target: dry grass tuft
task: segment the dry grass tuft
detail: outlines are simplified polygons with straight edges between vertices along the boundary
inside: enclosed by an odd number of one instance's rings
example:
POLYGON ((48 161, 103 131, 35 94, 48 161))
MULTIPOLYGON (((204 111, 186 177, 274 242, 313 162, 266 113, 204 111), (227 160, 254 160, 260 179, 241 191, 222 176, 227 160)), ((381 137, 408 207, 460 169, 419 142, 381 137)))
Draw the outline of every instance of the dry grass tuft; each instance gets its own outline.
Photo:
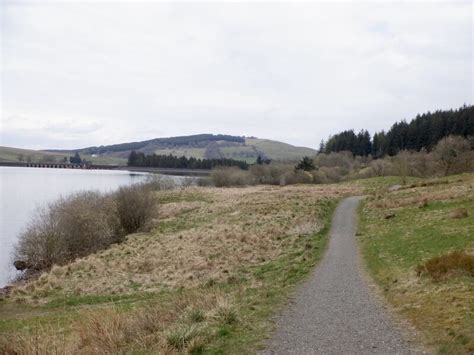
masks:
POLYGON ((117 310, 113 309, 100 312, 95 314, 91 314, 82 325, 79 330, 81 342, 80 347, 85 348, 95 353, 117 353, 122 346, 126 344, 127 340, 126 333, 126 319, 117 310))
POLYGON ((72 343, 70 340, 66 340, 65 336, 62 332, 58 332, 51 334, 51 330, 42 329, 34 334, 15 333, 4 337, 0 337, 0 354, 9 355, 27 354, 44 355, 54 354, 63 355, 71 354, 76 344, 72 343))
MULTIPOLYGON (((199 330, 196 325, 180 325, 174 329, 170 330, 166 335, 166 340, 169 346, 179 351, 181 351, 189 345, 193 339, 196 339, 200 334, 199 330)), ((193 344, 194 348, 197 345, 193 344)))
POLYGON ((460 219, 468 217, 468 213, 466 208, 456 208, 452 210, 450 214, 450 217, 454 219, 460 219))
POLYGON ((458 274, 465 274, 474 277, 474 255, 467 254, 463 251, 456 251, 444 255, 432 258, 417 267, 417 271, 419 275, 425 274, 431 276, 434 280, 439 280, 449 275, 458 274))
POLYGON ((428 199, 429 198, 425 197, 423 198, 422 198, 420 202, 418 207, 420 208, 424 208, 428 207, 429 203, 428 204, 428 199))

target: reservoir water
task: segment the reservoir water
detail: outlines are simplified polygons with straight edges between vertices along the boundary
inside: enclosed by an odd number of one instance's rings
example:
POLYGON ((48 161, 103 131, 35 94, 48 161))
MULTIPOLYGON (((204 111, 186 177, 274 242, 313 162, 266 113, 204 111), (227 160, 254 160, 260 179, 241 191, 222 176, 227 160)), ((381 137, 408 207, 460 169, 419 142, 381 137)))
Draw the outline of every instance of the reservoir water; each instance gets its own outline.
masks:
POLYGON ((144 181, 148 174, 124 171, 67 169, 33 168, 7 167, 0 167, 0 287, 4 286, 17 274, 12 265, 11 254, 19 234, 34 214, 37 207, 45 205, 61 196, 66 196, 74 192, 85 190, 97 190, 102 192, 113 191, 120 186, 144 181))

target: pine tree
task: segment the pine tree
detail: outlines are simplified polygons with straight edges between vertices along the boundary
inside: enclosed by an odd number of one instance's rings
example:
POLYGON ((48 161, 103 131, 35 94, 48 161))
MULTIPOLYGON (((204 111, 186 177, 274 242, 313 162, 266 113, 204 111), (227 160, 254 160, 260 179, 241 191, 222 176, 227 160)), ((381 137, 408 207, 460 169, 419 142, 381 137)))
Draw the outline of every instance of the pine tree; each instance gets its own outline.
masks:
POLYGON ((306 156, 295 166, 295 170, 311 171, 316 169, 314 165, 314 163, 312 159, 307 156, 306 156))

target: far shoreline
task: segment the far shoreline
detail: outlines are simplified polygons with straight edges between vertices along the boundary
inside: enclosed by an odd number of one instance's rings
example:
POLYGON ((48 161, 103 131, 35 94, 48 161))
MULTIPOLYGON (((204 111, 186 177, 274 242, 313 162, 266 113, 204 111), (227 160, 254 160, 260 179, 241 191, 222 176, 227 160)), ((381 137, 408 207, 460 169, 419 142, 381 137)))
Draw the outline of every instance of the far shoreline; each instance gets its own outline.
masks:
POLYGON ((18 167, 42 169, 70 169, 93 170, 115 170, 135 172, 153 173, 156 174, 180 176, 189 176, 193 177, 208 176, 212 170, 202 169, 192 169, 170 168, 139 167, 133 167, 122 165, 104 165, 92 164, 87 166, 83 166, 75 164, 63 163, 38 163, 16 162, 0 162, 0 166, 7 167, 18 167))

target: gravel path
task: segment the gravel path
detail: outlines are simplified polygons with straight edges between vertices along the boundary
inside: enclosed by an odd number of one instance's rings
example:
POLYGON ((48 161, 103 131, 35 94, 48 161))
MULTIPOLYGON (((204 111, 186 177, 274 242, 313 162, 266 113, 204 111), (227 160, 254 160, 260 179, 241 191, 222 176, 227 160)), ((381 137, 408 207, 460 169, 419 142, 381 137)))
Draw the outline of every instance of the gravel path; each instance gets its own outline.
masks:
POLYGON ((383 354, 411 354, 416 352, 402 338, 401 333, 386 313, 369 289, 361 267, 355 239, 355 211, 360 200, 358 197, 350 197, 340 203, 333 218, 330 236, 329 248, 321 263, 309 280, 299 289, 291 304, 278 321, 276 331, 268 342, 264 354, 366 354, 370 353, 383 354))

